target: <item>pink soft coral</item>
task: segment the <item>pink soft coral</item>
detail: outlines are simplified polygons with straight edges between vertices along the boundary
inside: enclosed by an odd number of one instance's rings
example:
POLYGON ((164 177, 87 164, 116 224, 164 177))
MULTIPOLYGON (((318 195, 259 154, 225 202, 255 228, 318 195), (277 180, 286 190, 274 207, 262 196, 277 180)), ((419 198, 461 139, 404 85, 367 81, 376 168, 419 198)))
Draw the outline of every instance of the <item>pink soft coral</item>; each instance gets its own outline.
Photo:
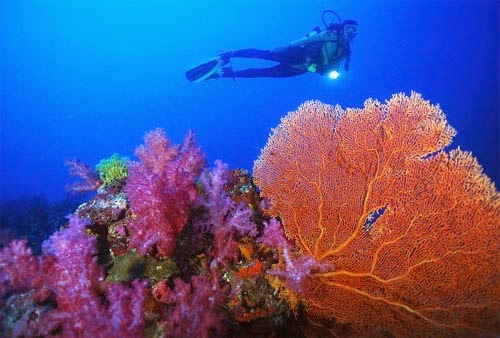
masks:
POLYGON ((28 245, 26 240, 14 240, 7 246, 0 251, 0 298, 7 294, 8 292, 19 291, 25 291, 31 289, 33 282, 33 272, 38 270, 38 262, 28 245))
POLYGON ((145 135, 145 144, 138 147, 135 152, 141 161, 132 163, 129 168, 129 177, 125 189, 135 218, 129 225, 131 231, 130 246, 138 249, 141 254, 153 253, 155 249, 159 256, 170 256, 174 251, 176 237, 184 227, 188 219, 190 203, 195 199, 196 193, 195 184, 205 164, 204 156, 199 148, 195 145, 193 132, 189 132, 180 146, 170 144, 163 130, 159 128, 145 135))
POLYGON ((96 239, 86 233, 86 222, 74 215, 70 220, 68 227, 55 233, 44 243, 42 256, 35 258, 22 242, 15 242, 0 252, 0 264, 2 276, 2 294, 20 292, 32 289, 38 294, 34 301, 42 303, 50 299, 55 301, 57 306, 43 315, 37 322, 31 322, 29 318, 21 319, 22 323, 15 323, 15 330, 19 335, 30 336, 48 336, 58 332, 65 337, 80 337, 84 336, 103 337, 135 337, 141 335, 145 327, 144 306, 147 296, 146 282, 135 281, 128 285, 104 283, 104 270, 96 263, 96 239), (32 277, 22 279, 22 275, 32 277), (15 256, 8 257, 9 253, 15 256))

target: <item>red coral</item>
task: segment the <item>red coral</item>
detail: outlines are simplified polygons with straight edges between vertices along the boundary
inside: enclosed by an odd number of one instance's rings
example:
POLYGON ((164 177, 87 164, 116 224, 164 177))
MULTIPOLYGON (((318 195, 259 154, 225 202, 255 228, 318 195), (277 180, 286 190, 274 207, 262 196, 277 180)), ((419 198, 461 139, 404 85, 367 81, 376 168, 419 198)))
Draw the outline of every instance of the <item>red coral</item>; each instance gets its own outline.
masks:
POLYGON ((129 177, 125 189, 135 218, 129 225, 131 231, 130 246, 138 249, 141 254, 153 253, 156 249, 159 256, 170 256, 174 251, 176 237, 184 227, 189 215, 189 208, 196 195, 196 189, 195 184, 205 164, 204 156, 194 141, 194 134, 190 131, 185 138, 181 146, 171 145, 162 129, 157 129, 145 135, 145 145, 138 146, 136 153, 141 161, 132 163, 129 168, 129 177))
POLYGON ((329 270, 308 275, 301 295, 310 316, 334 319, 332 332, 336 335, 385 336, 409 337, 414 336, 497 336, 500 292, 498 254, 500 250, 500 195, 471 154, 458 149, 447 153, 442 149, 450 143, 455 131, 447 123, 441 110, 414 93, 409 97, 399 93, 385 104, 370 100, 366 100, 364 109, 343 109, 316 102, 307 102, 286 117, 273 132, 254 168, 255 179, 264 196, 272 198, 270 214, 281 216, 286 234, 303 253, 319 262, 331 264, 329 270))

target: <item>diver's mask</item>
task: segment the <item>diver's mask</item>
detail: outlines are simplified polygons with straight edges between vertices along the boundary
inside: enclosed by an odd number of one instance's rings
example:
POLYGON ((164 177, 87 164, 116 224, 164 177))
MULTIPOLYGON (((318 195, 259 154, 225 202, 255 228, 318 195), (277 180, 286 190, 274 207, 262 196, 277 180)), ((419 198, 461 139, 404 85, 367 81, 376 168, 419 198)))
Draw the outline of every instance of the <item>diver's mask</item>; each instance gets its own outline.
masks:
POLYGON ((347 20, 342 23, 342 30, 344 37, 348 39, 352 39, 357 35, 358 31, 358 24, 356 21, 352 20, 347 20))

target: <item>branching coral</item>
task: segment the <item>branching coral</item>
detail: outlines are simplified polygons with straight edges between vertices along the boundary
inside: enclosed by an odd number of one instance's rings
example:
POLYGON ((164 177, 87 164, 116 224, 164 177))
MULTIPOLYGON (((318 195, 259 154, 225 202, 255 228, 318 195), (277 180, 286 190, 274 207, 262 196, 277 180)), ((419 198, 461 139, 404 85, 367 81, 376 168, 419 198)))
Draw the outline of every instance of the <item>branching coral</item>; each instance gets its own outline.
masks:
POLYGON ((96 190, 98 189, 102 182, 99 178, 97 174, 93 171, 91 167, 85 164, 77 159, 66 160, 65 164, 69 167, 70 171, 70 175, 81 178, 81 181, 72 183, 72 184, 65 186, 66 190, 75 193, 86 192, 96 190))
POLYGON ((310 316, 334 319, 332 333, 371 336, 390 334, 400 337, 421 336, 492 336, 498 333, 498 320, 500 292, 498 255, 500 251, 500 197, 494 186, 472 155, 459 149, 447 153, 442 149, 449 144, 455 132, 447 123, 441 109, 422 99, 420 95, 413 93, 408 97, 402 94, 394 95, 385 105, 373 100, 367 100, 363 109, 343 109, 316 102, 307 102, 283 119, 273 132, 254 167, 255 180, 263 195, 272 199, 271 215, 279 215, 283 222, 286 236, 293 240, 299 252, 331 265, 330 271, 317 271, 308 278, 301 297, 310 316))

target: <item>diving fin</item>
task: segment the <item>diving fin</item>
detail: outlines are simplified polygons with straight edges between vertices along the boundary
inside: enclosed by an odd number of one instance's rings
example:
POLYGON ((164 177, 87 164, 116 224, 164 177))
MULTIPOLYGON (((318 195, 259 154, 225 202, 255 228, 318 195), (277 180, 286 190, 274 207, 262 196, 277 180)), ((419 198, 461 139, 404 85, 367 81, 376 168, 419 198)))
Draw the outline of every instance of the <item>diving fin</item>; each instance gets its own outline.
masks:
POLYGON ((184 73, 188 81, 196 83, 206 80, 220 69, 223 65, 228 62, 223 62, 223 60, 219 57, 210 60, 189 70, 184 73))

